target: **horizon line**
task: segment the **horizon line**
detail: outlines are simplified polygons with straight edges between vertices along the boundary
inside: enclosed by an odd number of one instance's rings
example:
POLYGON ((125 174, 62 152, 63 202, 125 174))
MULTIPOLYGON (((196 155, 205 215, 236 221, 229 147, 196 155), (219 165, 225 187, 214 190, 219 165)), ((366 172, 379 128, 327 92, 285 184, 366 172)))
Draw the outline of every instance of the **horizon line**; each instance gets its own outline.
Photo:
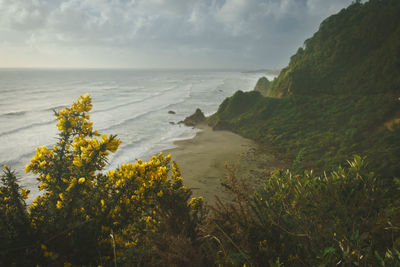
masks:
POLYGON ((161 70, 180 70, 178 71, 185 70, 219 70, 242 71, 258 71, 262 72, 267 71, 276 71, 282 68, 270 68, 256 67, 252 68, 246 67, 240 68, 218 67, 200 67, 196 68, 186 67, 0 67, 0 70, 156 70, 154 71, 161 70))

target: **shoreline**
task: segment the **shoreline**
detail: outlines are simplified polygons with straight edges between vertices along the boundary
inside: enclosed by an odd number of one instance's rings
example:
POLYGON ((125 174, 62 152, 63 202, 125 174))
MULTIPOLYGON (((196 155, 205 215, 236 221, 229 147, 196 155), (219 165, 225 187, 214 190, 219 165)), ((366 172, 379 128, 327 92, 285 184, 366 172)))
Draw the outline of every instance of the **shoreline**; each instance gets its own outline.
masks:
POLYGON ((164 150, 162 154, 172 154, 172 161, 176 161, 182 172, 183 182, 186 186, 192 190, 194 197, 203 196, 206 201, 211 204, 216 202, 216 196, 222 201, 226 201, 231 198, 221 184, 226 177, 227 173, 225 164, 234 169, 236 177, 245 180, 251 185, 257 184, 263 178, 272 170, 278 168, 285 168, 286 164, 282 161, 278 160, 269 152, 254 141, 243 137, 230 131, 215 131, 210 127, 204 124, 200 124, 195 127, 200 130, 193 139, 175 141, 176 148, 164 150))

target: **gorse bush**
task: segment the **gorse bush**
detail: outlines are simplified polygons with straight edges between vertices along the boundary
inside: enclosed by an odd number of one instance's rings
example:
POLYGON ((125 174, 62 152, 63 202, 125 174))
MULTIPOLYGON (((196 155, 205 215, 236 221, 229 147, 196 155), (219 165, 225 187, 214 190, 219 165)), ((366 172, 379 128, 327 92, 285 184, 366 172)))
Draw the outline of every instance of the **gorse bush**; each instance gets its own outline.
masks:
POLYGON ((223 251, 215 259, 222 264, 237 265, 265 266, 268 262, 274 266, 278 263, 288 266, 386 266, 400 266, 400 259, 398 249, 400 245, 400 199, 395 184, 379 178, 366 168, 365 159, 356 155, 347 168, 338 167, 336 171, 320 176, 308 171, 298 174, 279 170, 272 173, 263 186, 252 192, 245 191, 246 186, 238 181, 233 172, 229 172, 228 187, 235 197, 234 203, 219 203, 217 207, 212 209, 214 215, 208 219, 209 231, 221 241, 215 244, 215 249, 223 251))
POLYGON ((30 262, 24 257, 18 258, 22 255, 25 256, 32 257, 33 250, 29 250, 29 248, 25 247, 30 240, 32 236, 29 216, 26 207, 25 201, 28 197, 29 192, 19 186, 14 172, 10 170, 8 166, 5 166, 1 176, 0 197, 0 248, 1 252, 0 265, 9 266, 19 258, 18 262, 22 265, 26 265, 30 262))
POLYGON ((71 106, 55 113, 59 135, 58 142, 51 148, 43 147, 37 148, 36 154, 26 167, 26 172, 31 172, 38 176, 39 187, 42 192, 28 207, 25 202, 29 192, 19 187, 14 173, 6 166, 0 190, 0 234, 1 238, 0 265, 63 265, 109 265, 113 263, 146 264, 159 262, 179 264, 179 257, 170 257, 165 243, 172 239, 180 239, 188 248, 196 246, 198 226, 204 215, 203 198, 189 200, 192 192, 183 185, 179 168, 175 163, 171 163, 171 157, 160 154, 151 158, 148 162, 138 161, 133 164, 123 164, 115 170, 110 170, 106 173, 102 172, 107 163, 107 156, 117 150, 121 142, 115 135, 101 135, 94 129, 88 113, 92 109, 91 99, 87 94, 82 96, 71 106), (166 259, 159 252, 156 257, 154 252, 163 248, 166 259))

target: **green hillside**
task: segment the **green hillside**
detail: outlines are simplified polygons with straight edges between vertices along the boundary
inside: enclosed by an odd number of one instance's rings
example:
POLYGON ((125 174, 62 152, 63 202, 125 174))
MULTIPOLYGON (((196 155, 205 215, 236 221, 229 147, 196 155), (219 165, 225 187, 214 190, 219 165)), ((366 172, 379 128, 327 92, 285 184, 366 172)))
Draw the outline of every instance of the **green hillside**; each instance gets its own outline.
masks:
POLYGON ((371 94, 390 93, 399 95, 400 73, 400 2, 396 0, 374 0, 364 4, 354 4, 334 15, 322 22, 319 29, 312 38, 305 41, 303 47, 299 48, 296 54, 292 56, 288 66, 282 70, 278 78, 274 80, 267 95, 270 96, 303 95, 318 95, 322 94, 349 95, 359 94, 364 95, 371 94))
POLYGON ((238 92, 223 102, 219 108, 218 112, 209 118, 210 124, 217 129, 228 129, 268 145, 274 150, 291 160, 299 156, 304 167, 319 170, 332 168, 338 164, 343 164, 355 154, 365 155, 376 171, 386 176, 400 176, 400 129, 396 121, 400 116, 400 0, 372 0, 364 4, 356 3, 323 21, 319 29, 291 59, 289 64, 271 84, 265 98, 257 92, 238 92))

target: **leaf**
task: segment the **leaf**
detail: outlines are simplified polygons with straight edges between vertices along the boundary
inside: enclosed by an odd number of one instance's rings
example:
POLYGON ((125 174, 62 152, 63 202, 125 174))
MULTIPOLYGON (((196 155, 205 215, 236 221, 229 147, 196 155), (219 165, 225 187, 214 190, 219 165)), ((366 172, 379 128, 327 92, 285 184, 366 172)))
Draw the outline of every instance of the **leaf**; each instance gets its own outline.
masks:
POLYGON ((323 257, 324 256, 326 256, 328 254, 332 254, 336 252, 336 249, 332 247, 328 247, 324 249, 323 257))
POLYGON ((359 230, 356 230, 356 232, 354 232, 350 238, 351 241, 354 241, 358 239, 359 235, 359 230))

